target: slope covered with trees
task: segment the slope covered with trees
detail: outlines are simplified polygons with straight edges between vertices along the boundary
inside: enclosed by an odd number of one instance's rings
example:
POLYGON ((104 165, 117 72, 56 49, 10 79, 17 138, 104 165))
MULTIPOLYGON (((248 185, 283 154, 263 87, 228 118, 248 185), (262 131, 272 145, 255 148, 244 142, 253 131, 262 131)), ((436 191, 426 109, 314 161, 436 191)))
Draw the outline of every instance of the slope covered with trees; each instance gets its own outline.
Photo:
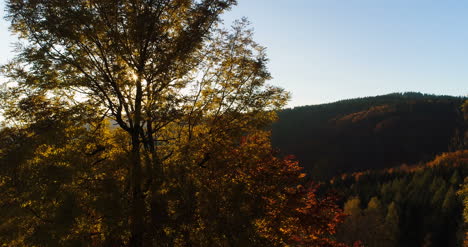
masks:
POLYGON ((465 177, 465 179, 462 187, 457 193, 460 197, 462 201, 464 209, 463 213, 464 225, 463 223, 464 230, 464 234, 463 247, 468 246, 468 178, 465 177))
POLYGON ((463 208, 462 200, 457 195, 457 191, 466 198, 466 185, 461 189, 464 178, 468 176, 468 150, 441 154, 427 164, 411 167, 405 166, 378 171, 367 171, 336 177, 324 186, 333 190, 340 195, 345 213, 349 216, 338 229, 337 240, 350 243, 359 239, 366 246, 462 246, 465 232, 465 227, 462 214, 463 208))
POLYGON ((314 178, 325 179, 342 173, 370 169, 376 169, 397 166, 403 163, 413 164, 430 160, 437 154, 454 149, 460 149, 463 145, 463 136, 457 133, 464 133, 463 118, 459 108, 464 99, 455 97, 427 95, 418 93, 396 93, 387 95, 347 100, 328 104, 298 107, 284 110, 279 113, 279 121, 274 124, 272 130, 273 145, 288 154, 293 154, 310 172, 314 178))

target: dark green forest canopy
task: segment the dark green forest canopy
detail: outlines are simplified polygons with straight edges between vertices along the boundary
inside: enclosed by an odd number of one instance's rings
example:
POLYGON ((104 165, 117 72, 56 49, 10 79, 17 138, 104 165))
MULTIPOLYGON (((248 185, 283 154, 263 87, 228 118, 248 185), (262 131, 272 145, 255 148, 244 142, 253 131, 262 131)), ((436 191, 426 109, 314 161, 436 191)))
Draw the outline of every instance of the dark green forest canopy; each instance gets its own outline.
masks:
POLYGON ((411 164, 429 160, 439 153, 458 148, 453 142, 458 129, 463 128, 463 116, 460 111, 460 106, 465 99, 461 97, 440 96, 417 93, 395 93, 386 95, 345 100, 327 104, 296 107, 279 112, 279 121, 272 126, 273 138, 273 145, 281 150, 285 154, 293 154, 310 173, 314 178, 321 179, 329 178, 338 174, 374 168, 382 168, 396 166, 404 163, 411 164))
POLYGON ((464 230, 462 212, 463 206, 461 200, 456 194, 468 173, 468 150, 461 150, 453 152, 444 153, 428 163, 412 167, 406 166, 375 171, 370 171, 348 174, 333 178, 330 182, 326 183, 322 189, 335 191, 341 199, 346 213, 351 214, 338 231, 338 240, 346 242, 358 239, 363 241, 366 246, 409 246, 423 246, 428 243, 432 246, 461 246, 464 230), (377 213, 370 212, 371 202, 378 202, 374 209, 377 213), (375 234, 369 234, 372 230, 375 234))

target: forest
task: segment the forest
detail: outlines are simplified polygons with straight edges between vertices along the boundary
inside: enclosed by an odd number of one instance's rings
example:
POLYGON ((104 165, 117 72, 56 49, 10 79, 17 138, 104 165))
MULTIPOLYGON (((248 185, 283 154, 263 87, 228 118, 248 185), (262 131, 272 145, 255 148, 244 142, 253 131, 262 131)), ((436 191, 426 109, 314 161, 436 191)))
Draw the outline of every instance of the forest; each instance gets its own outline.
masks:
POLYGON ((468 101, 463 98, 413 93, 397 93, 379 96, 345 100, 323 105, 304 106, 279 111, 279 120, 272 125, 272 135, 273 145, 280 151, 295 155, 309 173, 311 180, 322 181, 320 192, 333 192, 338 198, 337 202, 347 216, 343 223, 339 225, 335 236, 338 241, 348 244, 359 242, 365 246, 467 246, 465 238, 467 210, 463 213, 468 197, 467 189, 468 141, 468 101))
POLYGON ((290 96, 283 88, 272 85, 265 48, 254 41, 252 28, 245 18, 234 22, 230 28, 222 25, 221 15, 236 5, 236 0, 143 0, 125 1, 103 0, 54 1, 46 0, 6 0, 6 17, 12 30, 23 43, 17 46, 15 58, 0 67, 1 75, 6 79, 0 86, 0 247, 107 246, 156 247, 163 246, 301 246, 324 247, 407 246, 468 246, 468 150, 468 100, 463 97, 429 95, 418 93, 400 93, 285 109, 290 96))
POLYGON ((461 107, 465 98, 446 96, 430 95, 412 92, 398 93, 379 96, 345 100, 327 104, 297 107, 290 109, 285 109, 279 112, 279 120, 272 125, 272 137, 273 145, 286 154, 296 155, 298 159, 312 175, 315 179, 322 180, 329 179, 342 173, 354 172, 363 170, 388 168, 405 164, 411 165, 430 161, 436 154, 465 148, 463 141, 466 128, 461 107))
POLYGON ((463 246, 464 234, 464 226, 462 214, 463 208, 462 200, 457 194, 462 188, 463 180, 467 175, 468 150, 461 150, 439 155, 433 160, 422 165, 396 167, 383 170, 360 172, 337 177, 328 182, 324 187, 335 191, 340 194, 345 214, 350 215, 338 229, 337 238, 345 242, 360 240, 368 246, 463 246))

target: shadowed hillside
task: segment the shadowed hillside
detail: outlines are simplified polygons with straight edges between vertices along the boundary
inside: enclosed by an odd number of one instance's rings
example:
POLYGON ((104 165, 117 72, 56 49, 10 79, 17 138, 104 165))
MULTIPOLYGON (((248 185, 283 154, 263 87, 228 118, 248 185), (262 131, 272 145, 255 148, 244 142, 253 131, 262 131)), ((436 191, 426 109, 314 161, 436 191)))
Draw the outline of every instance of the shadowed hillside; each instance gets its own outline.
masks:
POLYGON ((279 113, 279 121, 273 125, 273 145, 286 154, 294 154, 297 158, 311 173, 312 177, 319 179, 325 179, 338 174, 368 169, 380 169, 399 165, 403 163, 411 164, 429 160, 436 154, 448 151, 451 144, 457 128, 462 128, 463 120, 459 108, 464 99, 458 97, 429 95, 418 93, 395 93, 381 96, 345 100, 327 104, 297 107, 292 109, 287 109, 279 113))

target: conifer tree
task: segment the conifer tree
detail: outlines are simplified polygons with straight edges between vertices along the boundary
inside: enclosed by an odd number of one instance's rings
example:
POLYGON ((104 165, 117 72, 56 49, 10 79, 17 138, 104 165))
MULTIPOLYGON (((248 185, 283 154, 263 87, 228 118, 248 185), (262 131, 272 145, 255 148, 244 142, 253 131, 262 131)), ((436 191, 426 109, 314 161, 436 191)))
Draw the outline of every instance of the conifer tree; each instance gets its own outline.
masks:
POLYGON ((395 202, 391 202, 387 209, 387 214, 385 218, 385 233, 386 233, 388 237, 385 241, 389 247, 394 247, 398 246, 399 242, 399 216, 397 208, 395 202))

